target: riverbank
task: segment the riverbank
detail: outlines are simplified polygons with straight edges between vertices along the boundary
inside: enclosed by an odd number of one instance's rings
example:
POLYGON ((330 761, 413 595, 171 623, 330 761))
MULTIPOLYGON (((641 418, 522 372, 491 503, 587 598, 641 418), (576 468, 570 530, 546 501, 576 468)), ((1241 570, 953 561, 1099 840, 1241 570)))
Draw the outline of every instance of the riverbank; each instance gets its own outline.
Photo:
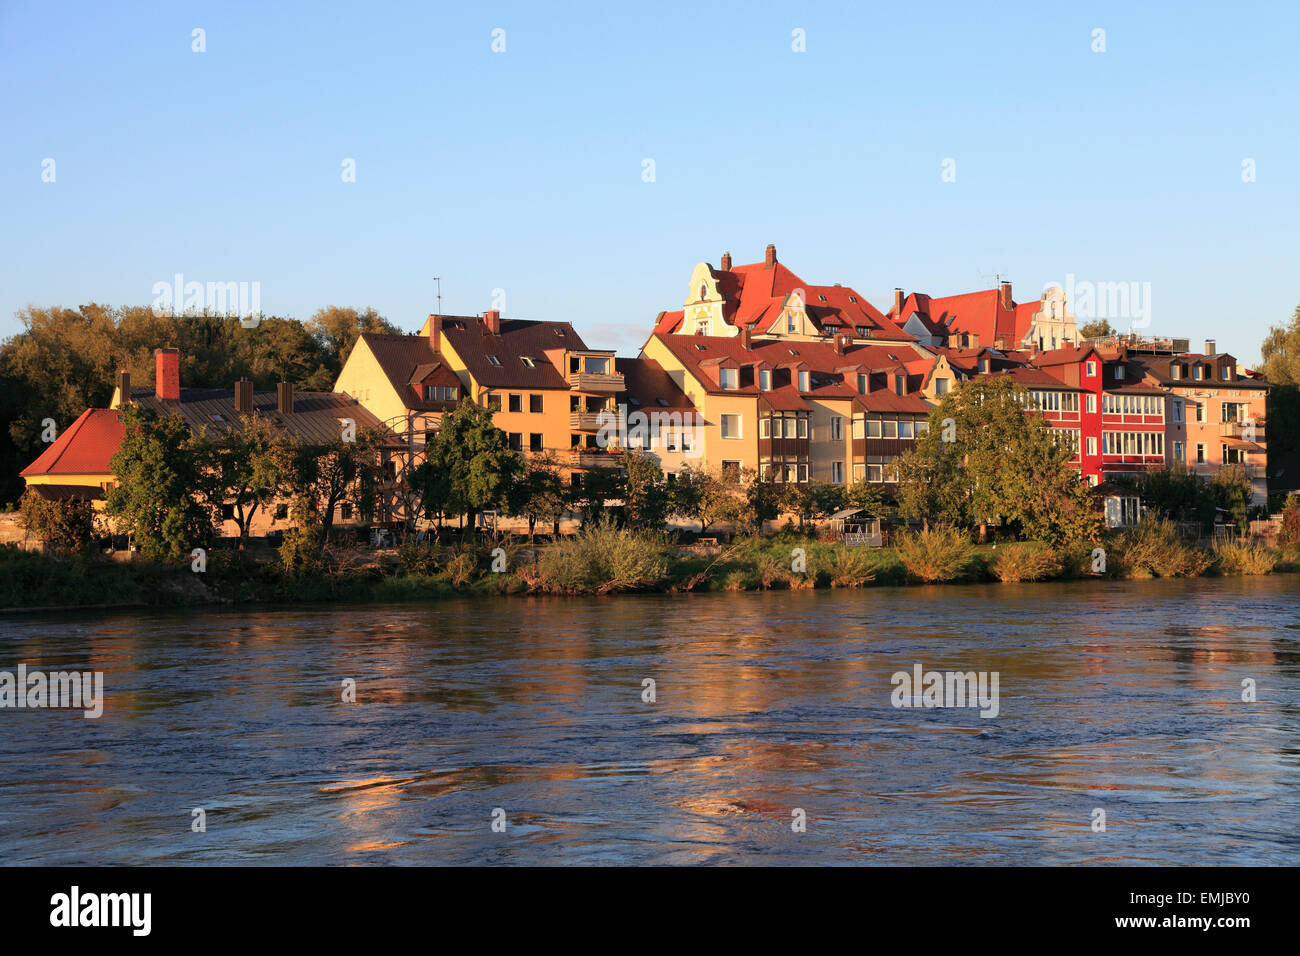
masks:
POLYGON ((1300 570, 1300 547, 1273 549, 1237 543, 1202 549, 1153 532, 1113 535, 1100 546, 1053 549, 1037 542, 1003 542, 975 547, 961 533, 938 531, 914 536, 892 548, 849 547, 794 533, 740 539, 728 545, 677 545, 662 537, 606 528, 532 547, 508 538, 485 538, 453 545, 409 544, 391 551, 330 550, 311 566, 288 572, 274 549, 242 553, 213 551, 203 573, 140 560, 125 562, 83 557, 60 557, 0 547, 0 612, 143 606, 170 607, 335 601, 385 603, 434 600, 458 595, 591 594, 794 590, 953 583, 1131 579, 1293 573, 1300 570))

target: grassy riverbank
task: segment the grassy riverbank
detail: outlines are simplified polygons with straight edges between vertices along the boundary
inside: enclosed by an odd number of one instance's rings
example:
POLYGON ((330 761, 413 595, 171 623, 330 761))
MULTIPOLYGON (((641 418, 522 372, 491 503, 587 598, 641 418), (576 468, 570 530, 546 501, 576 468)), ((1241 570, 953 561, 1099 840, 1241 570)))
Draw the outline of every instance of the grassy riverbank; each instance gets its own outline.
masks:
POLYGON ((0 547, 0 609, 133 605, 174 606, 268 602, 362 601, 387 602, 430 600, 454 595, 587 594, 834 588, 936 583, 1173 577, 1275 573, 1300 571, 1300 548, 1271 549, 1237 542, 1206 549, 1180 542, 1169 527, 1154 523, 1101 541, 1102 561, 1092 546, 1055 549, 1034 541, 975 546, 963 532, 941 530, 904 537, 893 548, 852 548, 793 533, 738 539, 728 545, 678 545, 665 536, 604 527, 531 548, 514 539, 484 537, 451 545, 408 544, 394 551, 330 550, 315 564, 288 573, 273 549, 238 554, 214 550, 203 573, 137 561, 124 562, 84 557, 64 558, 0 547))

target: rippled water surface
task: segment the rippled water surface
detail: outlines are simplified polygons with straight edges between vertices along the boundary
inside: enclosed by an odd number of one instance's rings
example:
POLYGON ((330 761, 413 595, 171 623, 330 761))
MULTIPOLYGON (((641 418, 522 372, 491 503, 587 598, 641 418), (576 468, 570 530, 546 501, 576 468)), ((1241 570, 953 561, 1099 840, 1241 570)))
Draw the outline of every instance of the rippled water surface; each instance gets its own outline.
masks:
POLYGON ((1300 863, 1300 577, 1271 578, 614 598, 465 600, 401 606, 0 618, 0 670, 91 668, 105 672, 106 713, 97 721, 66 711, 0 710, 0 860, 7 864, 204 863, 1131 863, 1300 863), (972 709, 895 709, 890 675, 918 663, 927 669, 999 672, 1000 713, 988 720, 972 709), (192 809, 205 809, 207 832, 191 832, 192 809), (357 681, 357 703, 340 700, 345 678, 357 681), (1244 678, 1257 682, 1258 702, 1241 701, 1244 678), (806 811, 807 831, 792 832, 794 809, 806 811), (1105 809, 1106 832, 1092 831, 1094 808, 1105 809), (505 811, 505 833, 490 829, 495 808, 505 811), (656 702, 642 700, 645 678, 655 680, 656 702))

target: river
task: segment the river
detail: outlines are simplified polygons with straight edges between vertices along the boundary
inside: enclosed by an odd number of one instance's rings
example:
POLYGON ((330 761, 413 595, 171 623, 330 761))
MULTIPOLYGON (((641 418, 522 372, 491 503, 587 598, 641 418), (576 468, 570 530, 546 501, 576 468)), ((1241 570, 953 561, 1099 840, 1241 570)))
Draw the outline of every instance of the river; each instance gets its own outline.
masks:
POLYGON ((1070 583, 568 599, 456 599, 419 605, 337 606, 0 617, 0 670, 95 670, 104 674, 104 715, 92 720, 73 710, 0 709, 0 860, 7 864, 736 863, 941 864, 1300 864, 1300 576, 1246 579, 1070 583), (922 670, 998 673, 997 716, 969 707, 894 707, 891 674, 922 670), (1256 701, 1241 700, 1246 679, 1254 682, 1256 701), (355 702, 345 701, 345 680, 355 681, 355 702))

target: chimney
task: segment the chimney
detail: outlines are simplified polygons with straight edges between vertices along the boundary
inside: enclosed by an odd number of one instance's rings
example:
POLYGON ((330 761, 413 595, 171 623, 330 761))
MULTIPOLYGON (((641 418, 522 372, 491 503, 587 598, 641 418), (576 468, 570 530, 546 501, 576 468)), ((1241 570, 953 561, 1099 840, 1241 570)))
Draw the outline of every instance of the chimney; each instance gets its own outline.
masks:
POLYGON ((156 369, 156 379, 155 390, 158 398, 164 400, 178 401, 180 397, 179 376, 179 350, 175 348, 155 349, 156 369))
POLYGON ((752 337, 750 327, 747 325, 741 327, 740 338, 742 348, 747 351, 752 350, 752 337))
POLYGON ((441 335, 441 315, 430 314, 428 317, 430 345, 435 354, 440 353, 441 335))
POLYGON ((253 383, 244 376, 235 383, 234 397, 236 414, 251 415, 253 410, 253 383))
POLYGON ((120 369, 118 379, 119 407, 131 401, 131 395, 130 372, 120 369))
POLYGON ((294 388, 292 384, 287 382, 281 381, 277 386, 277 411, 284 416, 288 416, 294 414, 294 388))
POLYGON ((777 260, 776 255, 776 250, 774 244, 770 244, 766 247, 765 254, 765 268, 770 269, 774 266, 777 260))
POLYGON ((1000 299, 1002 310, 1010 310, 1014 308, 1012 297, 1012 284, 1008 280, 1000 283, 1000 299))
POLYGON ((894 288, 894 308, 895 318, 902 320, 902 311, 905 297, 902 288, 894 288))
POLYGON ((724 252, 721 259, 720 265, 721 271, 730 271, 732 267, 732 260, 730 252, 724 252))
POLYGON ((837 355, 843 356, 852 338, 851 334, 843 332, 835 334, 833 341, 834 349, 837 355))
POLYGON ((486 328, 490 333, 495 335, 500 334, 500 314, 499 310, 490 310, 485 312, 483 320, 486 328))
POLYGON ((1209 355, 1216 354, 1216 340, 1212 339, 1206 339, 1204 347, 1204 354, 1209 355))

